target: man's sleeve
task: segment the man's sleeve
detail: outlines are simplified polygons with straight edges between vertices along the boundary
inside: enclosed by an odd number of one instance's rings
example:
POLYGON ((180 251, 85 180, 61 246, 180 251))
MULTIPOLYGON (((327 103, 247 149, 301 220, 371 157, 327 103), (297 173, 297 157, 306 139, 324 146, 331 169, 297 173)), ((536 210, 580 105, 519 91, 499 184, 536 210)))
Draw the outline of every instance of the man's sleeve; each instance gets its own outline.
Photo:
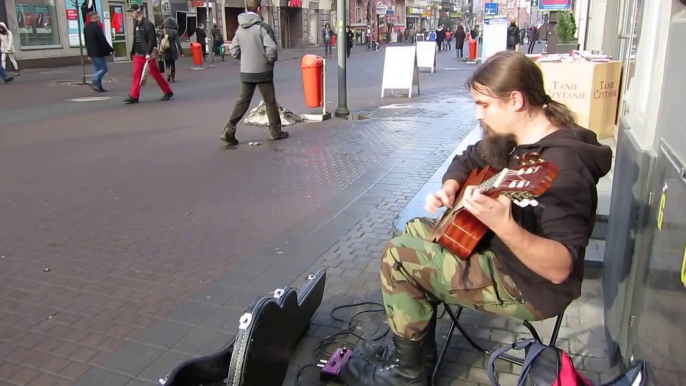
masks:
POLYGON ((478 148, 482 142, 480 141, 475 144, 468 146, 466 150, 462 154, 455 156, 443 177, 442 181, 445 182, 450 179, 456 180, 461 185, 462 185, 472 170, 478 168, 480 169, 486 166, 484 162, 479 155, 478 148))
POLYGON ((589 227, 591 216, 595 216, 595 211, 597 204, 597 193, 596 186, 590 178, 584 178, 581 171, 573 169, 560 170, 550 188, 544 194, 537 198, 539 205, 534 209, 538 220, 538 228, 536 234, 541 237, 559 242, 565 246, 569 251, 574 262, 583 257, 592 231, 589 227))
POLYGON ((273 31, 269 25, 262 24, 261 32, 263 44, 265 48, 265 53, 267 60, 271 63, 275 63, 278 59, 278 53, 276 41, 273 31))
POLYGON ((98 27, 97 29, 97 33, 98 39, 101 43, 104 46, 108 47, 108 55, 112 53, 113 49, 109 42, 108 42, 106 37, 103 32, 102 28, 98 27))
POLYGON ((156 44, 156 34, 154 25, 150 22, 146 24, 145 31, 147 38, 146 54, 151 55, 156 44))
POLYGON ((230 44, 229 49, 231 56, 235 58, 240 60, 241 50, 240 51, 239 35, 238 30, 237 30, 230 44))

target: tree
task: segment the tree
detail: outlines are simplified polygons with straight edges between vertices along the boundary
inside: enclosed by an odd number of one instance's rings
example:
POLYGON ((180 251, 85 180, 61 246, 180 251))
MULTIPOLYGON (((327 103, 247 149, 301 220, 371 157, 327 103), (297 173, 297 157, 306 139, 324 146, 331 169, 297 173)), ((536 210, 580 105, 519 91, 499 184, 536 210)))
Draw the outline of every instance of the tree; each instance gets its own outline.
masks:
POLYGON ((572 40, 576 31, 576 27, 574 17, 572 13, 568 11, 563 11, 565 12, 560 12, 555 28, 555 32, 556 32, 560 40, 564 44, 569 44, 572 40))
POLYGON ((76 10, 78 17, 77 16, 79 44, 80 55, 80 59, 82 70, 82 79, 81 84, 85 85, 86 83, 85 65, 83 53, 83 46, 82 37, 83 33, 81 21, 81 17, 82 17, 80 9, 79 0, 72 0, 71 3, 76 10))

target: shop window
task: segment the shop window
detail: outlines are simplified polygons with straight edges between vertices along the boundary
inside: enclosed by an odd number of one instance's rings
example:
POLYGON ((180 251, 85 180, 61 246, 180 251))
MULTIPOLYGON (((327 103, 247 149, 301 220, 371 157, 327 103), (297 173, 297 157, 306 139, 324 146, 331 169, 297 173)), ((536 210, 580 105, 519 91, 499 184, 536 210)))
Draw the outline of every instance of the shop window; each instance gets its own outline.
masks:
POLYGON ((17 33, 20 38, 20 43, 22 47, 31 47, 60 45, 59 30, 57 23, 57 17, 54 0, 15 0, 15 14, 17 19, 18 29, 17 33))

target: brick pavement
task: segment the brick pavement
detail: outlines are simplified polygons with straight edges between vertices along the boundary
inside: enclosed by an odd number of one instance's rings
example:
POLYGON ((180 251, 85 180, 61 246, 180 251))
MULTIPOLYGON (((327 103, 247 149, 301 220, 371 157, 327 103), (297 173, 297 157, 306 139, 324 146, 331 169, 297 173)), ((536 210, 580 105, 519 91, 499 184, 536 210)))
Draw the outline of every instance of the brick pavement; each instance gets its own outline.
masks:
MULTIPOLYGON (((320 125, 298 125, 291 140, 252 148, 245 145, 231 151, 207 151, 206 136, 216 141, 215 135, 193 136, 195 128, 169 126, 160 137, 159 130, 110 132, 101 127, 85 136, 75 137, 75 127, 65 139, 52 131, 48 140, 37 127, 20 142, 3 145, 0 168, 4 183, 0 195, 3 211, 0 231, 0 372, 3 376, 0 385, 126 385, 151 384, 184 359, 213 351, 230 339, 238 316, 252 299, 294 280, 397 186, 398 179, 421 168, 427 174, 434 167, 423 164, 426 157, 443 158, 464 134, 455 124, 430 126, 441 116, 448 116, 458 102, 465 102, 450 93, 425 90, 421 98, 413 98, 413 103, 423 103, 435 118, 405 119, 373 119, 357 122, 334 120, 320 125), (221 178, 228 167, 232 180, 221 178), (156 149, 175 155, 167 158, 156 149)), ((121 116, 120 126, 124 128, 133 117, 121 116)), ((377 118, 390 116, 380 111, 377 118)))

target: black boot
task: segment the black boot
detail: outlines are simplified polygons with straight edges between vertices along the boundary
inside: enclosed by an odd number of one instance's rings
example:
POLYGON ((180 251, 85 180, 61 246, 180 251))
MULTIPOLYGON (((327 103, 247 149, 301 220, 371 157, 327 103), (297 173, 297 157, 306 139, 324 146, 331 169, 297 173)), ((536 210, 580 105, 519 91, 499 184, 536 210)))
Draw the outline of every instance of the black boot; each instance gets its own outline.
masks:
POLYGON ((270 135, 269 140, 272 141, 284 139, 289 138, 289 134, 287 131, 283 131, 280 127, 276 128, 270 128, 270 135))
POLYGON ((388 346, 384 360, 368 360, 356 350, 341 370, 341 377, 348 385, 361 386, 428 386, 429 384, 424 365, 423 341, 411 341, 395 336, 394 343, 388 346))
POLYGON ((235 138, 236 128, 231 126, 231 124, 227 123, 220 137, 220 139, 230 145, 234 145, 234 146, 239 144, 239 141, 235 138))

